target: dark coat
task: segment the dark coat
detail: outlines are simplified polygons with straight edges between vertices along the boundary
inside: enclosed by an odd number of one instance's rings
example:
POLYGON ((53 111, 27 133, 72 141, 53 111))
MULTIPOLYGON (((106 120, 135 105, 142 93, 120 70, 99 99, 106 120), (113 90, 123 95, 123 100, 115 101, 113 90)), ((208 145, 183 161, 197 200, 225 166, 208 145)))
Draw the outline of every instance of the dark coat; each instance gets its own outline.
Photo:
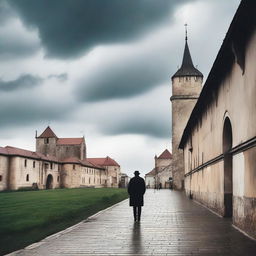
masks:
POLYGON ((130 181, 128 185, 128 192, 130 196, 130 206, 142 206, 144 205, 143 196, 146 190, 145 183, 144 179, 138 176, 134 176, 130 181))

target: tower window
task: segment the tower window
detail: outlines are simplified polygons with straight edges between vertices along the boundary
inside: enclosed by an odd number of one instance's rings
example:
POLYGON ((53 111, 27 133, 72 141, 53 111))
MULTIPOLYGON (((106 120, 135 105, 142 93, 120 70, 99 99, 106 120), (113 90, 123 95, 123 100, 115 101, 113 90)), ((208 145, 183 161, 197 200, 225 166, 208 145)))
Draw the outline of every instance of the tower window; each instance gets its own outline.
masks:
POLYGON ((44 141, 45 144, 49 144, 49 138, 45 138, 44 141))
POLYGON ((2 180, 2 175, 0 175, 0 183, 2 180))
POLYGON ((53 163, 51 161, 50 165, 50 169, 53 169, 53 163))
POLYGON ((26 181, 29 181, 29 174, 27 174, 26 177, 26 181))
POLYGON ((35 168, 35 161, 33 161, 33 168, 35 168))
POLYGON ((25 159, 24 162, 24 166, 27 167, 27 159, 25 159))
POLYGON ((73 164, 73 170, 75 170, 75 164, 73 164))

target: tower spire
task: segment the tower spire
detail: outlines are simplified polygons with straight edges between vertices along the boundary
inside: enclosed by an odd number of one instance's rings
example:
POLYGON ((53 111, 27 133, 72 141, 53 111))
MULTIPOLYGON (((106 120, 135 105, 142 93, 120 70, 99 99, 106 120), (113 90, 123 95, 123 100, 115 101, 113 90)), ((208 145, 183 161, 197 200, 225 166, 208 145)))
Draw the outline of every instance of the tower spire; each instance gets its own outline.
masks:
POLYGON ((187 28, 188 24, 186 23, 184 24, 185 28, 185 39, 186 43, 188 39, 187 36, 187 28))
POLYGON ((185 45, 182 62, 180 69, 178 69, 178 71, 171 77, 177 77, 190 76, 203 77, 202 73, 196 68, 194 67, 190 52, 187 40, 188 40, 187 32, 187 28, 188 24, 186 23, 184 24, 185 28, 185 45))

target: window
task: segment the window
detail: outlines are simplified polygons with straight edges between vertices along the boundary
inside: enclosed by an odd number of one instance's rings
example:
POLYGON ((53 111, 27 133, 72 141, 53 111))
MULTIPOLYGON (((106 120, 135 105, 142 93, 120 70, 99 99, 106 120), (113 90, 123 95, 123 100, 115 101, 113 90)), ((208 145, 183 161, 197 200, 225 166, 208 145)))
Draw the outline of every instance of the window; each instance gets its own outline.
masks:
POLYGON ((35 164, 36 164, 34 160, 33 162, 33 168, 35 168, 35 164))
POLYGON ((26 181, 29 181, 29 174, 27 174, 26 177, 26 181))
POLYGON ((50 165, 50 169, 53 169, 53 163, 51 161, 50 165))
POLYGON ((2 175, 0 175, 0 183, 2 180, 2 175))
POLYGON ((27 159, 25 159, 24 162, 24 166, 27 167, 27 159))
POLYGON ((45 144, 49 144, 49 138, 45 138, 44 141, 45 144))
POLYGON ((73 164, 73 168, 75 171, 75 164, 73 164))

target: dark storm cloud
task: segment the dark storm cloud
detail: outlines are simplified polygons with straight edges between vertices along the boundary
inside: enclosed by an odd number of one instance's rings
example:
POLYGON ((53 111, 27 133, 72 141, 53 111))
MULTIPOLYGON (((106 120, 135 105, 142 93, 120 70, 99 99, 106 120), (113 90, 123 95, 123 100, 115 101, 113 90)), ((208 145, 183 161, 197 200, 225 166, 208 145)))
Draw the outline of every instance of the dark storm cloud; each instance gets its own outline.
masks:
POLYGON ((11 8, 10 8, 5 0, 1 0, 0 3, 0 24, 2 24, 7 21, 12 17, 15 15, 15 14, 11 8))
POLYGON ((103 132, 107 135, 132 134, 139 134, 146 135, 158 138, 169 138, 171 133, 170 130, 170 124, 166 118, 161 118, 162 116, 158 117, 154 117, 148 118, 135 116, 134 118, 130 118, 129 120, 122 120, 122 122, 115 122, 115 125, 108 124, 104 126, 104 130, 103 132))
POLYGON ((19 89, 24 89, 31 88, 40 84, 43 82, 43 79, 37 76, 33 76, 28 74, 23 74, 25 75, 22 75, 18 78, 16 80, 6 81, 0 79, 0 91, 13 91, 19 89))
POLYGON ((104 1, 102 0, 78 0, 74 1, 68 0, 24 0, 20 1, 14 0, 7 1, 17 10, 21 17, 28 26, 33 26, 37 28, 42 42, 47 51, 48 56, 64 58, 76 57, 83 52, 97 45, 102 44, 118 42, 124 42, 150 30, 154 26, 164 21, 168 18, 171 11, 178 5, 191 0, 119 0, 104 1))
POLYGON ((160 84, 162 82, 167 80, 170 75, 170 66, 160 64, 165 63, 165 56, 156 56, 152 55, 146 56, 137 56, 129 62, 129 60, 125 60, 125 62, 121 59, 109 66, 105 65, 100 67, 97 73, 93 73, 87 76, 79 82, 79 85, 75 92, 81 101, 92 102, 113 99, 124 98, 128 98, 145 92, 160 84))

